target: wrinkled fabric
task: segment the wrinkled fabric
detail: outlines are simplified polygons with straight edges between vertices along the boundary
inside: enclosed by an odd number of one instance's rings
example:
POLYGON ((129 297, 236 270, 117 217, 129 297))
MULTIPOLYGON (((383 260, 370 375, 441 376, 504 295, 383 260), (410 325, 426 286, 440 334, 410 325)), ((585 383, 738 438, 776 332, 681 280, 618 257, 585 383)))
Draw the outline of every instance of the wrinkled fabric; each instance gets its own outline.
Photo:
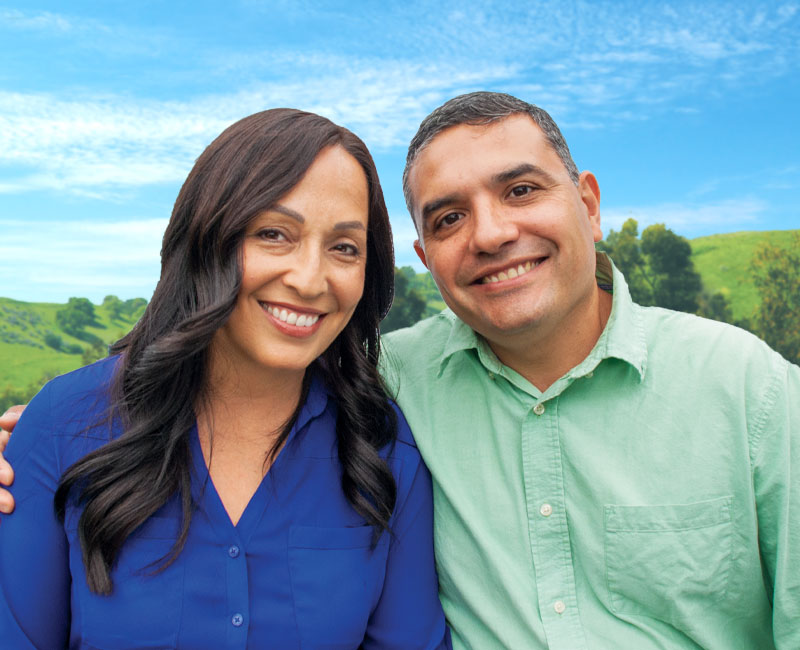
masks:
POLYGON ((603 333, 589 356, 543 392, 498 360, 486 342, 449 311, 384 337, 384 372, 408 418, 433 479, 435 552, 442 600, 456 649, 669 650, 798 650, 800 639, 800 370, 748 333, 731 326, 672 311, 632 304, 624 279, 605 256, 598 255, 598 284, 604 289, 613 275, 613 310, 603 333))
POLYGON ((17 503, 16 512, 0 524, 0 585, 6 601, 0 612, 0 645, 4 648, 91 648, 109 650, 128 648, 245 648, 394 649, 451 647, 439 601, 432 555, 430 478, 399 411, 399 439, 392 449, 383 450, 397 483, 397 504, 390 522, 394 536, 384 534, 374 550, 370 549, 372 530, 352 508, 342 494, 335 433, 336 404, 319 380, 314 379, 307 399, 285 445, 234 527, 209 477, 195 429, 192 436, 194 510, 188 540, 174 563, 155 575, 151 565, 169 552, 176 538, 181 516, 178 500, 173 497, 126 540, 112 573, 114 594, 100 597, 88 591, 78 538, 79 506, 69 505, 63 526, 53 514, 53 492, 64 469, 108 440, 108 427, 99 426, 82 431, 105 410, 114 360, 108 359, 49 382, 28 406, 6 451, 17 473, 12 490, 17 503))

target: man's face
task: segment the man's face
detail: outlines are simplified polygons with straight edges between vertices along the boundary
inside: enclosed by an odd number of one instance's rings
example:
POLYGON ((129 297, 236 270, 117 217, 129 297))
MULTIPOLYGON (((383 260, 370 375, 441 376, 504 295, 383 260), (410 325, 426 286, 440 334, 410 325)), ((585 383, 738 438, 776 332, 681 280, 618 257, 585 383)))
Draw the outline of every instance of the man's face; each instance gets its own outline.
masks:
POLYGON ((582 320, 590 315, 596 290, 594 241, 600 241, 599 190, 594 176, 584 171, 577 187, 538 126, 526 115, 515 115, 484 126, 459 125, 441 132, 420 153, 411 170, 409 178, 415 220, 420 238, 415 244, 416 251, 433 276, 447 305, 466 323, 492 343, 503 345, 513 338, 537 331, 543 334, 565 327, 581 327, 582 320))

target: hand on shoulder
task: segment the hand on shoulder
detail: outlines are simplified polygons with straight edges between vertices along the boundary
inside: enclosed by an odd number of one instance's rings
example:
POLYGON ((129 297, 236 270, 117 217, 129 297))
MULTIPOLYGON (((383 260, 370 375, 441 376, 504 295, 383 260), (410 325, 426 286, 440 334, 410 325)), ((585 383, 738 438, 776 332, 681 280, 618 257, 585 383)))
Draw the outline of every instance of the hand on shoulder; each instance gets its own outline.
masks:
MULTIPOLYGON (((0 484, 9 486, 13 483, 14 475, 12 467, 3 457, 2 453, 5 449, 11 434, 21 414, 25 407, 20 405, 10 407, 5 413, 0 416, 0 484)), ((6 490, 0 488, 0 513, 8 514, 12 512, 14 508, 14 500, 10 493, 6 490)))

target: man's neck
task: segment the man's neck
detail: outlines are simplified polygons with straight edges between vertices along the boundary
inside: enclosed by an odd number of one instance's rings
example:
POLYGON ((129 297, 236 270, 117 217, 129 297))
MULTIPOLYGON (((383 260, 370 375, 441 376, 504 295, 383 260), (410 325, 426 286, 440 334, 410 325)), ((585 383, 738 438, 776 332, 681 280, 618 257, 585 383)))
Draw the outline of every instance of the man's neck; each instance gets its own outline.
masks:
POLYGON ((585 312, 559 322, 545 331, 528 332, 517 337, 512 337, 499 343, 490 341, 490 346, 500 361, 524 377, 540 391, 545 391, 568 371, 582 362, 591 352, 601 335, 610 316, 613 296, 598 287, 595 298, 585 312))

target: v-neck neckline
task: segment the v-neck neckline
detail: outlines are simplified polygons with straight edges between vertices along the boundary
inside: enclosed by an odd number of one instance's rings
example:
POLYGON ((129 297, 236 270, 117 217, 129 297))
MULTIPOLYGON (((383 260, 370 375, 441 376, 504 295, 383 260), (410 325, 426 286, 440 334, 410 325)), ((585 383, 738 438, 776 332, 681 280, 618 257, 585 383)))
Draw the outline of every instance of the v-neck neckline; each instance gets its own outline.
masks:
POLYGON ((192 483, 192 492, 195 503, 205 511, 214 528, 221 534, 228 536, 233 532, 241 543, 246 543, 258 526, 270 501, 275 495, 273 480, 286 462, 285 458, 292 455, 291 449, 299 431, 306 427, 311 420, 319 416, 325 409, 329 394, 321 379, 316 375, 312 380, 306 400, 284 444, 275 459, 248 501, 237 523, 233 523, 221 499, 212 479, 200 444, 198 428, 195 422, 190 433, 194 479, 192 483))

